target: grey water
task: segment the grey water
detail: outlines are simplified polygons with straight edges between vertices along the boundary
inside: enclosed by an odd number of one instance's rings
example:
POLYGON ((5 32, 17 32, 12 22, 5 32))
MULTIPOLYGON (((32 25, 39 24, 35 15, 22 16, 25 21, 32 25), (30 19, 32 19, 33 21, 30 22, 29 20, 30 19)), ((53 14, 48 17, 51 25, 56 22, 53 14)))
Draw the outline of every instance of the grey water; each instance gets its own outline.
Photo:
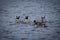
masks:
POLYGON ((0 40, 60 40, 60 0, 0 0, 0 40), (46 18, 47 24, 46 22, 47 28, 40 27, 36 28, 35 27, 33 24, 33 20, 37 20, 40 21, 42 16, 45 16, 46 18), (31 22, 27 24, 19 23, 17 24, 15 20, 16 16, 20 16, 20 21, 22 21, 23 20, 25 16, 29 16, 30 21, 31 22))

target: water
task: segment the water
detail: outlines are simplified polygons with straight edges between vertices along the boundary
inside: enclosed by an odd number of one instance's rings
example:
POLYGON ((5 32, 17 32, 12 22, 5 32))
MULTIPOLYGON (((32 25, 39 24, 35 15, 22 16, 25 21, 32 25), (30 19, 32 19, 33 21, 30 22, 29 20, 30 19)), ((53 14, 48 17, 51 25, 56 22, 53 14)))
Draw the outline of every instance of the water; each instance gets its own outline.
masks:
POLYGON ((59 15, 60 11, 60 0, 0 0, 0 40, 59 40, 60 38, 60 13, 59 15), (41 20, 41 16, 46 16, 47 23, 45 24, 49 27, 45 28, 41 27, 35 28, 35 26, 33 24, 33 20, 35 20, 35 19, 39 21, 41 20), (29 24, 19 23, 18 25, 15 21, 15 17, 17 16, 21 16, 20 20, 21 18, 21 22, 25 16, 29 15, 27 16, 29 16, 30 22, 29 24))

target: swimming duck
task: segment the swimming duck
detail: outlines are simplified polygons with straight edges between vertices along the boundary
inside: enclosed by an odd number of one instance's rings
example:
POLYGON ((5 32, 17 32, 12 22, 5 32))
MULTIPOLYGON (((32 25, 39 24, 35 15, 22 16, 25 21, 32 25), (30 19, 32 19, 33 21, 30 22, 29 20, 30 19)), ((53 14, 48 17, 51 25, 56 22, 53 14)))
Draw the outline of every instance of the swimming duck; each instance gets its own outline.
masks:
POLYGON ((19 23, 19 20, 20 16, 16 16, 16 23, 19 23))
POLYGON ((36 21, 35 19, 34 22, 35 27, 37 27, 41 25, 41 23, 36 21))
POLYGON ((22 21, 25 23, 29 23, 29 21, 28 16, 25 16, 25 19, 22 21))
POLYGON ((40 18, 42 19, 41 22, 41 26, 45 27, 45 25, 46 21, 45 16, 40 18))

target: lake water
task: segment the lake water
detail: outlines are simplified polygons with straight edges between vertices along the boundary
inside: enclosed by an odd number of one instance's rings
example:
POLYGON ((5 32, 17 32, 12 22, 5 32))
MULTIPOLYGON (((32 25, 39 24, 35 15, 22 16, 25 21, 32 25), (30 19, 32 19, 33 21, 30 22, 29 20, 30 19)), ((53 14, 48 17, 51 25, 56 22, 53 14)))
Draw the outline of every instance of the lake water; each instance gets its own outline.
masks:
POLYGON ((60 0, 0 0, 0 40, 60 40, 60 0), (35 27, 33 24, 33 20, 35 20, 35 19, 39 21, 41 20, 41 16, 45 16, 47 21, 46 26, 47 24, 47 28, 40 27, 36 28, 35 27), (23 20, 25 16, 29 16, 30 22, 31 23, 25 24, 21 22, 17 24, 15 20, 16 16, 20 16, 20 21, 22 21, 23 20))

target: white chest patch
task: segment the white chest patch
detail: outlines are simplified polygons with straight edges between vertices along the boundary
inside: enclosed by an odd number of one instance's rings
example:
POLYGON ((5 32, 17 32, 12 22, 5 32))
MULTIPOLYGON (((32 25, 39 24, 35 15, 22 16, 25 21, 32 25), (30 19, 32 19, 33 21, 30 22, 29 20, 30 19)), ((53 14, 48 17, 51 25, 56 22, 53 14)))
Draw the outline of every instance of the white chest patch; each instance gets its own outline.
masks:
POLYGON ((38 25, 35 25, 36 28, 38 25))
POLYGON ((24 22, 25 23, 29 23, 29 20, 28 19, 24 19, 23 23, 24 22))
POLYGON ((16 23, 20 22, 19 21, 19 19, 16 19, 16 23))

